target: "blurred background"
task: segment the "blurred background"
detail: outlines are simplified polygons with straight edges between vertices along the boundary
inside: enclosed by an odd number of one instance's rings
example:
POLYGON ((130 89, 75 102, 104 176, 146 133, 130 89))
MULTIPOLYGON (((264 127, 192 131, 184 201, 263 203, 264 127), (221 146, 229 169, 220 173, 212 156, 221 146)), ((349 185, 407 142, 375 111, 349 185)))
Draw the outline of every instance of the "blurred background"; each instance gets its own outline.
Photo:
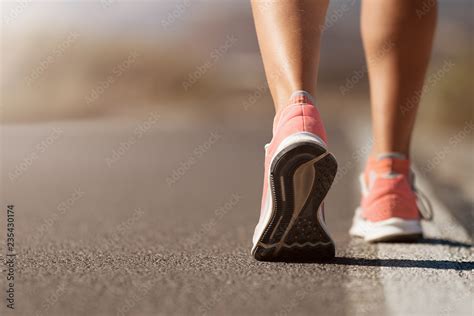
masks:
MULTIPOLYGON (((127 114, 145 107, 168 107, 175 111, 183 111, 194 117, 232 117, 237 114, 245 120, 250 116, 242 110, 245 99, 260 87, 262 94, 251 108, 253 114, 258 113, 270 114, 272 110, 264 79, 249 1, 193 1, 189 0, 133 1, 106 0, 94 1, 2 1, 2 117, 2 122, 25 122, 127 114), (228 101, 222 105, 222 96, 228 101)), ((424 95, 420 123, 429 123, 438 128, 457 127, 471 116, 472 102, 472 0, 440 1, 438 30, 429 75, 431 80, 424 95)), ((322 50, 319 92, 340 94, 341 87, 347 87, 347 80, 356 81, 340 100, 341 107, 366 106, 367 75, 357 76, 357 70, 366 71, 359 31, 359 1, 342 1, 334 0, 328 12, 322 50), (360 97, 364 102, 352 102, 360 97)), ((324 108, 324 112, 336 109, 324 108)))

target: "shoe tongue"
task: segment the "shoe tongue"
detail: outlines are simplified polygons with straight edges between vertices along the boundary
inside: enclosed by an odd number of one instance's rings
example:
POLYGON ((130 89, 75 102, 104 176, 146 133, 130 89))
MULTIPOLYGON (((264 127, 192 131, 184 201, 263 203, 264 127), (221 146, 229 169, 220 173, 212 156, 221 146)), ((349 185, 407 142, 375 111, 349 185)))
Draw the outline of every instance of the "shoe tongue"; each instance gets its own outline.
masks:
POLYGON ((289 104, 301 104, 301 103, 314 105, 314 100, 312 96, 307 92, 303 90, 298 90, 294 92, 293 92, 289 100, 289 104))

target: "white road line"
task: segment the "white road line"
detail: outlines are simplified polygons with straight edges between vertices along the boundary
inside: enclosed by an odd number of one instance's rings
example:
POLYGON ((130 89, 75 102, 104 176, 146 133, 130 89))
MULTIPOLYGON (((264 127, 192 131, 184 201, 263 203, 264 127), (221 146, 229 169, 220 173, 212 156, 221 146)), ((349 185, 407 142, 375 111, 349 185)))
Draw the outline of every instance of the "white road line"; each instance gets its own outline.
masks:
MULTIPOLYGON (((452 269, 434 269, 435 265, 440 265, 444 262, 448 262, 449 267, 453 267, 455 262, 462 262, 473 261, 472 248, 468 247, 450 247, 449 245, 435 244, 392 245, 388 244, 378 244, 377 257, 386 259, 401 258, 415 261, 427 267, 402 268, 382 267, 380 276, 384 286, 385 302, 389 315, 472 315, 472 271, 459 271, 452 269)), ((462 226, 457 223, 446 208, 435 196, 427 181, 418 176, 418 187, 426 193, 433 205, 434 221, 422 223, 425 237, 433 239, 434 243, 448 241, 472 244, 469 236, 462 226)))

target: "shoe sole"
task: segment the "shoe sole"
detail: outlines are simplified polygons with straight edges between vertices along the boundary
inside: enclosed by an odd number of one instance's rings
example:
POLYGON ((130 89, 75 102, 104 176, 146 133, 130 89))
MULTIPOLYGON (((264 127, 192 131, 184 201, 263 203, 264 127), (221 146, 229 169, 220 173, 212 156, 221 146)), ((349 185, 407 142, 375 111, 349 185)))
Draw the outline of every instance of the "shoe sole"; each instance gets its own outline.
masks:
POLYGON ((421 233, 412 233, 410 234, 394 234, 380 237, 372 239, 364 239, 368 242, 375 243, 379 243, 383 242, 388 243, 411 243, 416 242, 423 238, 423 234, 421 233))
POLYGON ((325 147, 313 142, 300 142, 284 149, 273 160, 270 172, 270 187, 273 200, 273 208, 271 218, 253 251, 254 258, 261 261, 300 261, 327 259, 335 256, 335 246, 326 229, 323 211, 320 207, 333 181, 337 171, 337 163, 333 155, 328 152, 325 147))
POLYGON ((401 218, 392 218, 382 221, 372 223, 357 217, 361 210, 356 210, 356 216, 352 227, 349 232, 353 236, 363 238, 365 241, 373 243, 384 242, 415 242, 422 238, 423 238, 422 229, 419 220, 405 220, 401 218))

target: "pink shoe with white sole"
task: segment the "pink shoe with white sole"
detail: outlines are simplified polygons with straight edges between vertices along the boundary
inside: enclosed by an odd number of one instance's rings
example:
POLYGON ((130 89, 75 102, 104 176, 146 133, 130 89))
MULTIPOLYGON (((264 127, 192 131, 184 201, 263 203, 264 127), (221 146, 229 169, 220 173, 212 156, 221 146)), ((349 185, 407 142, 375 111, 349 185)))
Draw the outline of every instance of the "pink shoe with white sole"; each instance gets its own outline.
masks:
POLYGON ((335 158, 327 149, 326 134, 320 115, 309 94, 303 91, 296 91, 290 99, 290 104, 277 114, 274 120, 272 141, 265 146, 265 168, 263 192, 260 218, 254 232, 252 254, 257 260, 269 261, 282 260, 308 260, 334 257, 335 247, 325 225, 323 201, 336 175, 337 165, 335 158))
POLYGON ((370 156, 365 171, 360 177, 362 189, 362 196, 361 203, 356 212, 350 232, 353 236, 360 237, 369 242, 380 242, 389 241, 393 242, 414 241, 422 237, 421 218, 431 219, 430 205, 426 199, 428 207, 419 208, 419 196, 414 186, 414 175, 410 168, 410 162, 400 153, 388 153, 375 158, 370 156), (429 211, 424 212, 425 208, 429 211))

